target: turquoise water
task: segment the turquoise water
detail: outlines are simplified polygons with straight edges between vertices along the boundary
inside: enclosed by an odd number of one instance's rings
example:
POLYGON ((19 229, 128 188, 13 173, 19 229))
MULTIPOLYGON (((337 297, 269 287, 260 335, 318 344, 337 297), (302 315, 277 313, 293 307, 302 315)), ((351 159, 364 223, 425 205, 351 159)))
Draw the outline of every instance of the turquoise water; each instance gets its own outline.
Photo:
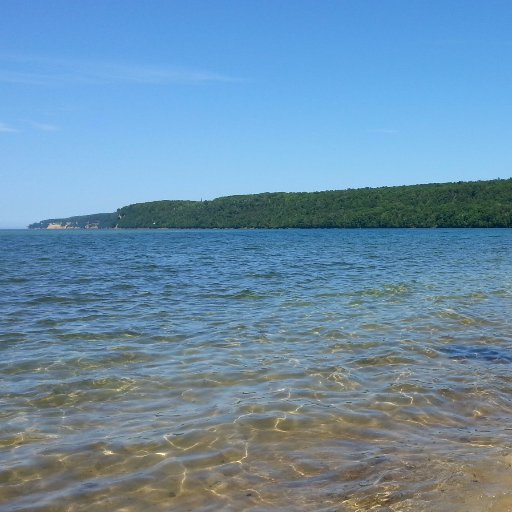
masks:
POLYGON ((364 511, 512 511, 512 230, 481 230, 94 231, 0 231, 0 510, 5 511, 273 510, 364 511))

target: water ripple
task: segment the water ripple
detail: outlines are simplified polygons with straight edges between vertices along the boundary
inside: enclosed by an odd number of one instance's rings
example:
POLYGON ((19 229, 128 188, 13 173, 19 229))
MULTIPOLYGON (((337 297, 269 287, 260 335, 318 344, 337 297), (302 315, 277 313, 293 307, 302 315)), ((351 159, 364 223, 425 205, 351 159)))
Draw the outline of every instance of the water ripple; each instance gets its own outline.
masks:
POLYGON ((512 507, 511 483, 512 355, 510 310, 512 305, 512 235, 509 230, 141 231, 80 232, 0 232, 0 337, 2 390, 0 394, 0 508, 5 511, 218 510, 415 511, 509 511, 512 507))

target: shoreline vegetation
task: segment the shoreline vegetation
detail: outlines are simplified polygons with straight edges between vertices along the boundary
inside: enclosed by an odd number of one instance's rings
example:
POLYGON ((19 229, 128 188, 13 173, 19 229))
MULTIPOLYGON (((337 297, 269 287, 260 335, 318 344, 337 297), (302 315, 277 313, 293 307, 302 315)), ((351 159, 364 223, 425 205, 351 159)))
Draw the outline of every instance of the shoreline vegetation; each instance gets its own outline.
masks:
POLYGON ((104 229, 127 228, 222 228, 277 228, 450 228, 512 227, 512 178, 483 181, 428 184, 315 192, 282 192, 227 196, 205 201, 165 200, 133 204, 120 208, 116 212, 95 214, 43 220, 29 225, 29 229, 104 229))

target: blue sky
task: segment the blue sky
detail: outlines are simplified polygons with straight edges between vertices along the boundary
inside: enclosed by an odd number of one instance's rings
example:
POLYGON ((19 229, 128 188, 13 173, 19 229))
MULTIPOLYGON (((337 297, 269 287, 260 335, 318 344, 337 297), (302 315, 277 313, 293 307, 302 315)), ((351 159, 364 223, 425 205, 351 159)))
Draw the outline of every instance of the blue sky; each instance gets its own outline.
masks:
POLYGON ((307 191, 436 182, 512 177, 512 5, 509 0, 320 0, 154 1, 107 0, 69 1, 0 0, 0 227, 20 227, 45 218, 111 211, 130 203, 162 199, 208 199, 225 195, 277 191, 307 191))

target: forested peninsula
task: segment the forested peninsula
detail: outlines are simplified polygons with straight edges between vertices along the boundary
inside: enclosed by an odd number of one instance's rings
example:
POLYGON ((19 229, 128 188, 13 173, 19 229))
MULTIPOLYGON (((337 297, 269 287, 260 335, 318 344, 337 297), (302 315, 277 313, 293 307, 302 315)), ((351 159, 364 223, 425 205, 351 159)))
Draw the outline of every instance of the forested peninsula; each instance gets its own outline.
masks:
POLYGON ((134 204, 120 208, 116 212, 45 220, 29 225, 30 229, 117 228, 368 228, 505 227, 512 227, 512 178, 484 181, 432 184, 310 192, 284 192, 229 196, 207 201, 167 200, 134 204))

